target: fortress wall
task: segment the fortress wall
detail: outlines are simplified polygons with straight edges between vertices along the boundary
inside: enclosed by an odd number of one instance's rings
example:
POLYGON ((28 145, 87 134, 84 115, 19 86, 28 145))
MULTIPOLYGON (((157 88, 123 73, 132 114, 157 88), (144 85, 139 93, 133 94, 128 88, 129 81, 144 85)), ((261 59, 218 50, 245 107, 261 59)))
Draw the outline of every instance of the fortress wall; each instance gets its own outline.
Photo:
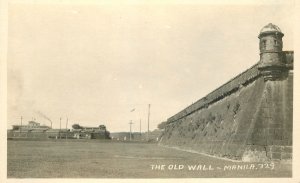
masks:
POLYGON ((243 158, 248 158, 248 156, 255 156, 254 151, 258 151, 265 152, 266 157, 270 159, 288 159, 292 158, 292 142, 293 120, 293 74, 289 73, 287 79, 280 81, 269 81, 265 83, 265 88, 259 110, 258 110, 254 120, 253 127, 249 134, 250 136, 247 141, 245 151, 243 158))
POLYGON ((260 76, 260 74, 257 68, 258 68, 258 64, 253 65, 251 68, 240 74, 223 85, 199 100, 185 109, 176 114, 168 119, 167 123, 171 123, 192 113, 203 108, 206 108, 213 103, 229 95, 237 90, 238 90, 241 85, 246 85, 250 83, 258 77, 260 76))
POLYGON ((293 110, 292 105, 293 97, 293 73, 289 73, 288 78, 278 81, 267 81, 260 75, 256 64, 254 66, 230 81, 189 107, 168 119, 167 125, 161 139, 160 143, 164 145, 178 147, 187 150, 194 150, 199 152, 216 156, 247 161, 271 159, 289 159, 292 155, 292 114, 293 110))
POLYGON ((263 78, 259 78, 259 79, 251 83, 245 87, 240 88, 238 91, 209 106, 191 114, 179 119, 175 122, 168 124, 162 137, 161 143, 166 145, 180 147, 184 149, 189 149, 198 151, 202 153, 234 159, 240 159, 243 153, 243 150, 252 120, 252 116, 257 111, 255 110, 260 103, 265 86, 263 78))

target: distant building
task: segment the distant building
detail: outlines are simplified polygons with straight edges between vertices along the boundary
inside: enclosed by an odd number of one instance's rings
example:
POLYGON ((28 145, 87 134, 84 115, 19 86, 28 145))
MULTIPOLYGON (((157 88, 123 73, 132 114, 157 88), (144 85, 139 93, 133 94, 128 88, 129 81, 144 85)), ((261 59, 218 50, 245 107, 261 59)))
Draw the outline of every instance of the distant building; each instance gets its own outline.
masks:
POLYGON ((72 130, 68 129, 52 129, 51 127, 43 125, 40 125, 40 123, 33 121, 29 121, 27 125, 13 125, 12 129, 7 131, 7 138, 10 139, 24 138, 45 139, 100 139, 110 139, 110 135, 109 131, 106 130, 106 126, 105 125, 101 125, 98 127, 85 127, 81 126, 78 124, 74 124, 72 130))
POLYGON ((80 126, 79 124, 75 124, 71 126, 73 127, 72 131, 74 134, 74 136, 72 137, 79 139, 83 138, 90 139, 110 139, 110 132, 106 130, 106 126, 104 125, 100 125, 97 127, 88 127, 80 126))
POLYGON ((40 123, 34 121, 30 121, 29 120, 28 125, 13 125, 13 130, 31 131, 34 130, 46 130, 51 129, 51 127, 43 125, 40 125, 40 123))

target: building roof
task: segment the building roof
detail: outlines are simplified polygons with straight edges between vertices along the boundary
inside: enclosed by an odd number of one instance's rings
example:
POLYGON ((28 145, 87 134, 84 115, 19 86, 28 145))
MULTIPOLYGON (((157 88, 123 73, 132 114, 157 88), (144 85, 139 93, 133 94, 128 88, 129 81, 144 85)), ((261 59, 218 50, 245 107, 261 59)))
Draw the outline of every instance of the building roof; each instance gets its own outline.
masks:
POLYGON ((28 125, 33 124, 40 125, 40 123, 33 121, 28 121, 28 125))

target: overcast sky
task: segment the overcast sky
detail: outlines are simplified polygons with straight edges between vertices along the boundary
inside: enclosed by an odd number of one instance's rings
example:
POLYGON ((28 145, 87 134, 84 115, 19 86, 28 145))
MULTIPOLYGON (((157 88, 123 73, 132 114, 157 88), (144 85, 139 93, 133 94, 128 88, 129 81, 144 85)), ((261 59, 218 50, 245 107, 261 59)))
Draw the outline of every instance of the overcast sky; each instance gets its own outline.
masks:
POLYGON ((50 125, 48 118, 52 120, 54 128, 59 128, 59 118, 62 117, 62 126, 65 127, 66 117, 69 117, 69 129, 74 122, 86 126, 98 126, 104 123, 110 131, 129 131, 129 121, 134 120, 133 131, 139 131, 139 119, 142 119, 142 131, 146 130, 148 104, 151 104, 150 129, 155 129, 159 123, 165 120, 204 96, 230 79, 253 65, 259 60, 258 34, 261 28, 271 22, 279 26, 285 35, 283 39, 284 50, 293 50, 293 4, 261 5, 231 5, 213 6, 201 4, 166 4, 113 5, 109 4, 88 5, 84 4, 13 4, 9 5, 8 54, 8 129, 11 125, 20 123, 20 116, 24 117, 23 124, 34 118, 43 124, 50 125))

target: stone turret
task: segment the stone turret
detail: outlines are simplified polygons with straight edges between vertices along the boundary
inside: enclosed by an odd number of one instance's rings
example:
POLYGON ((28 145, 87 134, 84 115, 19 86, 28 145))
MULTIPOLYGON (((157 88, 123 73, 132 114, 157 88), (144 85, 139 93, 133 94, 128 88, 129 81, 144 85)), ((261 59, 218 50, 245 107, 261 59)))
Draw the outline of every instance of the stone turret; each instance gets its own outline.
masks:
POLYGON ((259 46, 260 50, 260 60, 258 69, 260 70, 262 75, 264 76, 265 80, 277 80, 282 78, 286 76, 287 70, 286 64, 284 62, 282 49, 283 45, 282 38, 284 35, 281 31, 279 27, 271 23, 270 23, 262 28, 258 37, 260 40, 259 46))

